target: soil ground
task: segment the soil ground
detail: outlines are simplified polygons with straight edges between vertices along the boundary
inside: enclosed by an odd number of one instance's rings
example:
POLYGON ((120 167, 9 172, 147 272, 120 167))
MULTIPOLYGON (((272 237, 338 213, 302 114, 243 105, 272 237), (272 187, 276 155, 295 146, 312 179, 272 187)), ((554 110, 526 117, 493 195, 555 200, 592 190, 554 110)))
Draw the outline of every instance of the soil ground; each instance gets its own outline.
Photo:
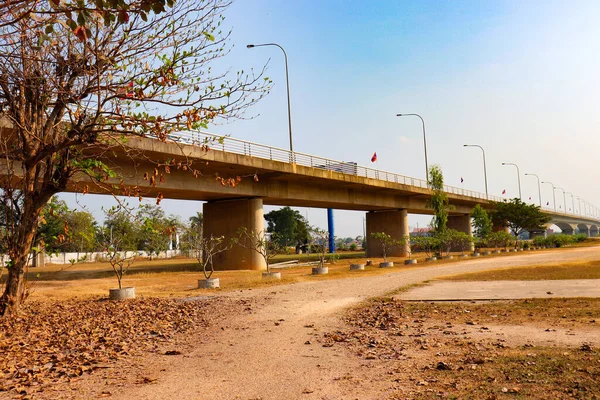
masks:
MULTIPOLYGON (((369 299, 396 293, 399 289, 443 276, 503 268, 600 260, 597 246, 568 249, 511 254, 505 257, 483 258, 444 264, 398 268, 355 279, 312 279, 291 284, 218 293, 230 306, 210 319, 211 323, 201 329, 186 332, 167 344, 156 344, 153 352, 139 352, 124 359, 104 366, 101 370, 53 386, 51 391, 35 394, 35 398, 62 398, 85 399, 103 397, 123 399, 351 399, 432 398, 457 396, 471 398, 494 398, 505 396, 535 398, 598 398, 600 391, 594 381, 600 381, 598 374, 600 335, 594 314, 573 322, 568 314, 563 325, 554 325, 554 320, 563 320, 562 316, 509 318, 492 324, 482 318, 489 313, 484 309, 477 312, 477 320, 462 320, 457 312, 465 308, 457 305, 448 311, 434 308, 406 312, 406 302, 364 303, 369 299), (556 357, 563 357, 555 368, 570 371, 565 365, 578 363, 582 376, 565 383, 565 391, 559 391, 553 386, 545 397, 520 383, 528 378, 536 383, 536 376, 526 377, 523 366, 552 364, 556 357), (362 325, 373 315, 390 315, 391 322, 401 327, 362 325), (477 367, 484 372, 474 384, 461 386, 477 367), (525 353, 497 353, 496 349, 507 349, 525 353), (447 371, 449 376, 441 380, 438 371, 447 371), (436 313, 439 317, 420 317, 436 313), (396 338, 410 339, 397 343, 396 338)), ((598 312, 598 302, 582 305, 583 309, 598 312)), ((219 307, 218 299, 200 299, 197 304, 210 301, 211 307, 219 307)), ((0 392, 0 398, 13 398, 13 392, 0 392)), ((539 305, 532 313, 545 310, 539 305)))

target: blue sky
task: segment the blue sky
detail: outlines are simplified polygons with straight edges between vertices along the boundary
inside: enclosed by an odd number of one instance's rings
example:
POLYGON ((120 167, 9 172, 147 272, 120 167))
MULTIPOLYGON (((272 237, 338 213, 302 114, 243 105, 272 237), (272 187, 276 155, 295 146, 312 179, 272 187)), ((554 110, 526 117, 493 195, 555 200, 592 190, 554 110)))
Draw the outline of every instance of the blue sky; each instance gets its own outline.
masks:
MULTIPOLYGON (((288 148, 285 73, 282 51, 274 47, 247 49, 245 44, 277 42, 288 51, 295 150, 338 160, 353 161, 369 166, 372 153, 377 151, 379 168, 409 176, 424 178, 423 144, 420 121, 416 118, 396 118, 397 113, 420 113, 426 121, 429 163, 441 165, 447 184, 463 187, 484 192, 481 151, 461 146, 465 143, 481 144, 486 150, 490 194, 499 195, 506 188, 508 198, 518 196, 515 168, 500 165, 510 161, 520 165, 523 198, 537 200, 537 180, 522 175, 529 171, 585 199, 599 204, 597 153, 600 143, 596 130, 599 125, 598 98, 600 91, 600 29, 597 23, 600 1, 511 1, 311 1, 239 0, 226 11, 225 27, 232 27, 232 52, 221 64, 234 70, 262 67, 269 60, 268 75, 275 82, 271 94, 247 113, 255 118, 209 127, 212 132, 284 148, 288 148)), ((336 211, 336 235, 353 236, 362 234, 363 213, 336 211)), ((202 208, 199 202, 163 201, 164 211, 181 215, 186 219, 202 208)), ((301 210, 314 225, 326 226, 326 211, 318 209, 301 210)), ((108 199, 88 196, 79 199, 99 217, 99 205, 108 199)), ((542 185, 542 199, 553 204, 550 185, 542 185)), ((426 225, 430 217, 411 216, 411 225, 426 225)), ((557 191, 557 205, 562 206, 562 192, 557 191)), ((72 203, 73 195, 63 195, 72 203)))

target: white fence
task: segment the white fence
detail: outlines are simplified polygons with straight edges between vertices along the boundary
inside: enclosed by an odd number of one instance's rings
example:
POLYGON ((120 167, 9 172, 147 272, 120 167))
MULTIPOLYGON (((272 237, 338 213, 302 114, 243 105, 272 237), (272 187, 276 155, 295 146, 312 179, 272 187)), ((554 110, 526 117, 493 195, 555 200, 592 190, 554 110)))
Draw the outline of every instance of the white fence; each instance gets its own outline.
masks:
MULTIPOLYGON (((66 265, 76 262, 85 263, 102 262, 107 261, 108 257, 106 252, 74 252, 70 253, 61 253, 38 255, 38 263, 34 263, 34 258, 33 254, 29 263, 30 266, 45 265, 49 264, 66 265)), ((184 255, 184 253, 180 250, 168 250, 159 252, 158 255, 153 254, 152 259, 166 259, 184 255)), ((124 257, 130 257, 134 256, 141 257, 150 257, 146 251, 128 251, 122 253, 124 257)), ((0 255, 0 261, 2 266, 5 266, 10 259, 5 255, 0 255)))

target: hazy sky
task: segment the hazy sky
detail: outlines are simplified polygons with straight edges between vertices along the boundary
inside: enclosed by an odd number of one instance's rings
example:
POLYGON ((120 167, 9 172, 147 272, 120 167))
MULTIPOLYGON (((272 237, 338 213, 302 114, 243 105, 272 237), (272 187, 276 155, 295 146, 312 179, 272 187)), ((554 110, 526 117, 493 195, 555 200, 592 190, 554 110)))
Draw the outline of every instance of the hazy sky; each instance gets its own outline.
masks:
MULTIPOLYGON (((233 70, 259 68, 270 59, 267 75, 275 82, 271 94, 248 113, 254 118, 210 127, 212 132, 288 149, 284 55, 275 47, 247 49, 245 44, 277 42, 288 51, 294 142, 294 150, 371 167, 370 157, 376 150, 380 169, 420 178, 425 175, 421 124, 417 117, 397 118, 396 113, 420 113, 426 121, 429 163, 441 165, 447 184, 484 192, 481 150, 461 146, 466 143, 478 144, 486 148, 489 194, 500 195, 505 188, 507 198, 519 196, 515 168, 500 163, 513 162, 520 166, 523 199, 537 203, 537 181, 523 173, 533 173, 593 203, 599 204, 597 153, 600 141, 595 131, 599 125, 600 67, 600 1, 326 1, 238 0, 226 13, 225 26, 231 27, 234 47, 225 64, 233 70)), ((361 236, 363 212, 336 211, 336 236, 361 236)), ((201 208, 201 202, 163 200, 164 211, 188 218, 201 208)), ((79 200, 100 218, 100 206, 109 204, 109 197, 85 196, 79 200)), ((321 209, 300 209, 312 224, 326 227, 326 211, 321 209)), ((542 202, 552 201, 552 187, 542 184, 542 202)), ((430 217, 411 216, 410 224, 426 225, 430 217)), ((563 207, 562 191, 556 190, 557 206, 563 207)), ((73 205, 73 195, 62 195, 73 205)), ((567 209, 571 208, 571 198, 567 195, 567 209)))

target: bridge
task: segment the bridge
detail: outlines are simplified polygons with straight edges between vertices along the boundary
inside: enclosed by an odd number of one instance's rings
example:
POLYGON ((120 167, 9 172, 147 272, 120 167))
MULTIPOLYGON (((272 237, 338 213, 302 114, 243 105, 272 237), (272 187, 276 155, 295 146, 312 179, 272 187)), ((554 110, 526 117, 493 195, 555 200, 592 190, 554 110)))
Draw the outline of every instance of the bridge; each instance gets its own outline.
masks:
MULTIPOLYGON (((355 163, 332 160, 316 156, 203 132, 176 134, 167 143, 151 138, 131 137, 127 143, 127 154, 118 147, 104 160, 118 172, 128 188, 142 187, 144 196, 156 197, 160 194, 166 198, 207 201, 203 205, 205 235, 233 237, 240 227, 262 231, 264 227, 263 205, 295 206, 366 211, 366 234, 383 231, 397 239, 409 235, 408 214, 433 214, 425 205, 432 193, 425 180, 360 166, 355 163), (159 167, 160 174, 164 175, 164 182, 158 181, 154 187, 144 177, 144 172, 152 175, 158 163, 171 164, 170 173, 159 167), (192 162, 192 169, 176 168, 178 162, 192 162), (234 185, 223 182, 230 178, 234 185), (196 167, 201 174, 192 173, 196 167)), ((488 209, 493 209, 493 201, 503 201, 503 198, 447 185, 443 187, 454 207, 449 216, 448 227, 471 234, 471 212, 477 204, 488 209)), ((597 235, 600 222, 596 217, 557 212, 544 207, 543 212, 552 218, 550 224, 555 224, 566 233, 573 233, 576 229, 589 235, 597 235)), ((221 254, 214 264, 221 269, 265 269, 264 260, 254 251, 237 247, 221 254)), ((69 187, 69 191, 80 191, 87 178, 77 176, 69 187)), ((376 256, 381 253, 376 244, 369 240, 367 256, 376 256)), ((389 255, 406 256, 405 250, 401 248, 389 255)), ((90 192, 107 193, 90 184, 90 192)), ((10 129, 0 127, 0 136, 8 134, 10 129)), ((0 164, 0 176, 4 168, 0 164)))

